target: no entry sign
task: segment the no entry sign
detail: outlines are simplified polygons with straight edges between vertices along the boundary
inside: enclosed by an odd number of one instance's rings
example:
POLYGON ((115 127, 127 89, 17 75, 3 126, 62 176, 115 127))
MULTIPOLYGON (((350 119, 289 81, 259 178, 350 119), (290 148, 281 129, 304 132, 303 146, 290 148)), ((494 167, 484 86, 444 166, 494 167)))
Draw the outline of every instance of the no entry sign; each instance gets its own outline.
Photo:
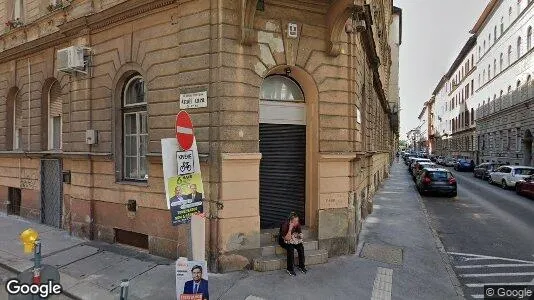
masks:
POLYGON ((183 150, 190 150, 193 143, 194 136, 193 131, 193 127, 192 122, 189 115, 186 111, 180 111, 176 117, 176 137, 179 144, 183 150))

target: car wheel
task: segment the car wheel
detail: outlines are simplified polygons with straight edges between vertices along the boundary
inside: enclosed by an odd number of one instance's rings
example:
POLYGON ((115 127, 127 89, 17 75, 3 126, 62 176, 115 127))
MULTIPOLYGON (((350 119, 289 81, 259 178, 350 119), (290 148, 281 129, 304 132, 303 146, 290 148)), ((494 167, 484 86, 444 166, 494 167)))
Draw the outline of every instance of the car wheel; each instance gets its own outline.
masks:
POLYGON ((504 189, 507 189, 507 185, 505 180, 503 179, 501 183, 501 187, 504 189))
POLYGON ((493 184, 493 181, 491 177, 492 176, 488 177, 488 182, 489 184, 493 184))
POLYGON ((519 185, 516 184, 515 189, 517 195, 521 195, 521 194, 520 190, 519 185))

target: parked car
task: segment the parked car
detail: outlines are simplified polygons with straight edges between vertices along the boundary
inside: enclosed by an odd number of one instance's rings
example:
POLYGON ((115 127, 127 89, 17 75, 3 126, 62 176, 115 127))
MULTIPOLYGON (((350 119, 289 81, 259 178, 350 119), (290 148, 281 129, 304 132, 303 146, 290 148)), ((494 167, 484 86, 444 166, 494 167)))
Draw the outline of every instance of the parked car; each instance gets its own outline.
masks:
POLYGON ((431 162, 430 159, 426 158, 413 158, 410 163, 408 169, 409 173, 412 174, 414 164, 417 162, 431 162))
POLYGON ((442 156, 438 156, 436 159, 436 163, 440 165, 443 165, 444 163, 444 157, 442 156))
POLYGON ((475 167, 473 171, 473 173, 474 177, 483 179, 484 180, 488 180, 490 177, 490 173, 493 172, 503 164, 487 162, 486 163, 482 163, 475 167))
POLYGON ((516 194, 526 196, 532 199, 534 199, 534 176, 530 176, 525 178, 518 181, 517 180, 516 187, 516 194))
POLYGON ((439 166, 432 162, 422 161, 416 161, 412 166, 412 178, 415 182, 417 178, 420 174, 421 174, 423 169, 428 168, 439 168, 439 166))
POLYGON ((510 187, 514 187, 519 180, 524 179, 534 174, 534 167, 524 166, 518 166, 506 165, 498 168, 498 169, 491 173, 488 182, 492 184, 499 184, 504 190, 510 187))
POLYGON ((469 172, 473 171, 475 164, 474 166, 474 162, 466 159, 459 159, 454 166, 454 170, 459 171, 469 171, 469 172))
POLYGON ((456 164, 456 160, 455 159, 451 157, 448 157, 444 159, 444 161, 443 165, 448 167, 452 167, 456 164))
POLYGON ((445 194, 450 197, 457 197, 457 183, 455 178, 452 173, 448 170, 443 168, 424 168, 421 173, 417 178, 416 185, 418 190, 421 195, 425 195, 432 192, 440 194, 445 194))

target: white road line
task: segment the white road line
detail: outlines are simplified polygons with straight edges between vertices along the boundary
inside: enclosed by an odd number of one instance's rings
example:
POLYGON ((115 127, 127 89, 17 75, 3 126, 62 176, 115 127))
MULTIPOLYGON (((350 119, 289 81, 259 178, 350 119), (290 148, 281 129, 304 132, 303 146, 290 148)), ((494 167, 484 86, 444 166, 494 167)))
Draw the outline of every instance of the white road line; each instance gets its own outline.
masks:
POLYGON ((373 286, 372 297, 371 295, 371 300, 391 300, 392 280, 393 270, 386 268, 378 267, 377 272, 373 286))
POLYGON ((530 261, 514 259, 500 257, 481 255, 472 254, 453 252, 449 252, 447 253, 451 255, 462 256, 469 256, 472 258, 466 258, 466 260, 500 260, 517 262, 521 262, 529 264, 534 264, 534 261, 530 261))
POLYGON ((526 264, 522 263, 524 264, 497 264, 477 265, 467 265, 455 266, 455 268, 462 269, 482 268, 492 268, 511 267, 534 267, 534 264, 526 264))
POLYGON ((178 133, 187 134, 193 134, 193 132, 192 128, 189 128, 177 126, 176 128, 176 132, 178 133))
POLYGON ((509 286, 517 286, 528 285, 531 283, 529 282, 515 282, 511 283, 480 283, 466 284, 467 287, 483 287, 486 285, 490 285, 509 286))
POLYGON ((460 277, 491 277, 500 276, 504 277, 509 276, 529 276, 534 275, 534 272, 520 272, 516 273, 496 273, 476 274, 459 274, 460 277))

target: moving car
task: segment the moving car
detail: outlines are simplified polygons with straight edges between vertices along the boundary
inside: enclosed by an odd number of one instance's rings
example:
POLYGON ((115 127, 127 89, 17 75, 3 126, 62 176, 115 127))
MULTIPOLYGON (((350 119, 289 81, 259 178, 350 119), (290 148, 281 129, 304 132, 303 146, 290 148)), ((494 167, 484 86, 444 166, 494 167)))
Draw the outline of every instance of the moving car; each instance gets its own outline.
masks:
POLYGON ((511 187, 515 187, 516 183, 520 180, 524 179, 534 174, 534 167, 524 166, 506 165, 500 167, 496 170, 494 172, 490 173, 490 177, 488 181, 491 184, 498 184, 504 189, 511 187))
POLYGON ((516 193, 519 195, 523 195, 528 197, 532 199, 534 199, 534 176, 530 176, 516 182, 516 193))
POLYGON ((474 167, 474 161, 472 164, 472 161, 465 159, 458 159, 455 165, 454 166, 454 170, 459 171, 473 171, 474 167))
POLYGON ((450 157, 446 157, 443 162, 443 165, 448 167, 452 167, 456 164, 456 160, 454 158, 450 157))
POLYGON ((502 164, 490 162, 485 162, 487 163, 482 163, 477 166, 474 168, 473 173, 474 177, 483 179, 484 180, 488 180, 490 177, 490 173, 495 171, 498 167, 502 166, 502 164))
POLYGON ((452 173, 448 170, 443 168, 424 168, 421 173, 417 178, 416 185, 418 190, 421 195, 425 195, 432 192, 441 194, 445 194, 450 197, 457 197, 457 183, 455 178, 452 173))

